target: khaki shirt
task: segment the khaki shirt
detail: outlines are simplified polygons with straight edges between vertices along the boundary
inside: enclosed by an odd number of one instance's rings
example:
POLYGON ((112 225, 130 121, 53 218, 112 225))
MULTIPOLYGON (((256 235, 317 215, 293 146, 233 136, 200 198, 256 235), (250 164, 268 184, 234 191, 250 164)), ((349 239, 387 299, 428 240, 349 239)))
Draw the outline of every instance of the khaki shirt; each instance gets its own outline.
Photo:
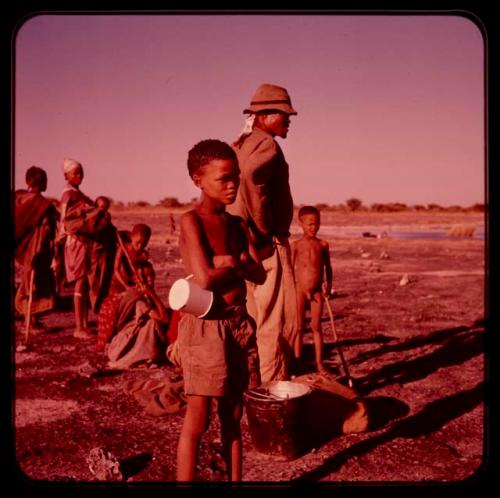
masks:
POLYGON ((289 183, 289 167, 280 147, 270 134, 258 128, 254 128, 252 132, 240 145, 235 147, 240 167, 240 184, 235 202, 226 208, 229 213, 242 217, 248 224, 258 249, 272 244, 272 236, 281 237, 288 237, 290 225, 293 217, 293 203, 289 183))

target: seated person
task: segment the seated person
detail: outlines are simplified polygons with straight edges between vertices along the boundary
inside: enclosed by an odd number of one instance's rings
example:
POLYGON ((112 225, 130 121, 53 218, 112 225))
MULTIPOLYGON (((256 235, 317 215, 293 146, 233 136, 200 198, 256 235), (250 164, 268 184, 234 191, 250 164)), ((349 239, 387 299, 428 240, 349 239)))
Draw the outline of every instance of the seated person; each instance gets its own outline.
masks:
POLYGON ((139 264, 139 276, 143 282, 137 288, 129 289, 121 295, 116 312, 116 322, 115 330, 107 349, 108 367, 115 369, 125 369, 142 364, 147 366, 165 360, 165 352, 167 344, 166 329, 169 322, 169 312, 163 304, 154 289, 155 273, 150 261, 139 264))
POLYGON ((113 333, 115 326, 115 320, 117 313, 117 309, 122 293, 128 290, 134 290, 140 283, 137 278, 137 269, 143 263, 148 260, 149 255, 145 248, 149 240, 151 234, 151 230, 149 226, 142 224, 138 224, 133 227, 132 232, 126 231, 116 232, 122 244, 119 245, 114 258, 114 270, 107 295, 103 301, 98 314, 98 325, 96 351, 103 351, 110 338, 113 333), (123 253, 125 248, 127 254, 123 253), (133 268, 129 263, 132 262, 133 268))
POLYGON ((146 248, 151 236, 151 229, 148 225, 142 224, 136 224, 130 233, 119 232, 123 244, 119 245, 115 258, 114 267, 114 273, 112 278, 111 285, 113 292, 122 292, 128 289, 133 289, 138 282, 134 270, 130 264, 131 262, 134 267, 149 259, 149 255, 146 248), (125 249, 127 254, 123 253, 125 249))

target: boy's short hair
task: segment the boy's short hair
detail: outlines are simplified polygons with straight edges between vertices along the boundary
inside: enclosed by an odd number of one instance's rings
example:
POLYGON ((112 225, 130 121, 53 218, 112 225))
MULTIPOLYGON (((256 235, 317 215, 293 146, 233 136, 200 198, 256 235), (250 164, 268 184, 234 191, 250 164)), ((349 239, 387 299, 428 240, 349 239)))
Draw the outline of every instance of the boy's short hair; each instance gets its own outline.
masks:
POLYGON ((151 228, 148 225, 140 223, 135 225, 134 225, 131 232, 131 236, 138 234, 142 235, 148 241, 150 237, 152 232, 151 228))
POLYGON ((37 187, 42 185, 44 181, 47 182, 47 173, 43 169, 36 166, 31 166, 26 172, 25 178, 26 184, 30 187, 37 187))
POLYGON ((312 206, 304 206, 299 209, 298 214, 299 220, 302 216, 312 214, 316 215, 320 218, 320 212, 316 207, 312 206))
POLYGON ((207 139, 196 143, 188 153, 187 165, 190 177, 193 178, 193 175, 204 165, 215 159, 228 159, 237 161, 237 157, 235 152, 231 147, 231 146, 224 142, 216 139, 207 139))

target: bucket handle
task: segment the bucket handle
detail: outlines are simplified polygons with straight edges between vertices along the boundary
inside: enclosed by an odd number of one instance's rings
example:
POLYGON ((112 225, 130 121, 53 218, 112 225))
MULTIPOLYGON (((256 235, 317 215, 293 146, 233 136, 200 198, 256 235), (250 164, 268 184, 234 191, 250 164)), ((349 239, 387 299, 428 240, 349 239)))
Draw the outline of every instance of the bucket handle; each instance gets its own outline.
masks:
POLYGON ((187 276, 186 275, 185 280, 188 280, 194 277, 194 274, 191 274, 187 276))

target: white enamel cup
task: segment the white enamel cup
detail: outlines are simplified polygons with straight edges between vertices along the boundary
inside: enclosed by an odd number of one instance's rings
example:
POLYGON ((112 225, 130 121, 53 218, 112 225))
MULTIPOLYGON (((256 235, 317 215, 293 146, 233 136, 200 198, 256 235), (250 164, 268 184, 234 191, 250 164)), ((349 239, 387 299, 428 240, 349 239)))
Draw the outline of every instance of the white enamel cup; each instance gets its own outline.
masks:
POLYGON ((214 299, 213 292, 199 287, 192 279, 193 275, 190 275, 185 278, 179 279, 174 282, 170 289, 168 298, 170 307, 174 310, 180 310, 194 315, 202 319, 210 310, 214 299))

